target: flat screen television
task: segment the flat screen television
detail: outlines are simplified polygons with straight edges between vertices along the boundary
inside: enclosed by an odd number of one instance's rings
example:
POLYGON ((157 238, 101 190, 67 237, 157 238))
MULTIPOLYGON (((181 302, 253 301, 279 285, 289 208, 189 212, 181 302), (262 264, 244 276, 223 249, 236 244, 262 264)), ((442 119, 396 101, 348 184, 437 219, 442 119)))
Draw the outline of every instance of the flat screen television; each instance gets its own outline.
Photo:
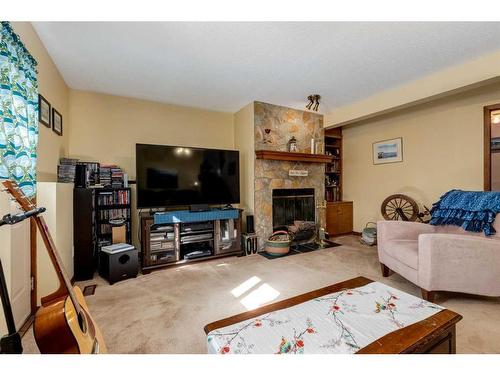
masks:
POLYGON ((239 151, 174 146, 143 144, 136 144, 136 167, 137 201, 138 208, 150 208, 174 206, 233 204, 240 202, 239 172, 239 151))

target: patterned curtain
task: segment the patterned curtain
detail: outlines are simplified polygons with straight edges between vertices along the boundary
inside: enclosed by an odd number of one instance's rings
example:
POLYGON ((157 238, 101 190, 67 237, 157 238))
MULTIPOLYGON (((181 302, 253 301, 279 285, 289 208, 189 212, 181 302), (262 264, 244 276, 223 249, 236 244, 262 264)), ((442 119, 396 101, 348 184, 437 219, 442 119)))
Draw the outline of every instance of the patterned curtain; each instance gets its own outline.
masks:
POLYGON ((33 196, 36 192, 36 150, 38 142, 38 88, 36 62, 26 49, 8 22, 2 22, 0 28, 0 179, 10 179, 16 181, 27 196, 33 196))

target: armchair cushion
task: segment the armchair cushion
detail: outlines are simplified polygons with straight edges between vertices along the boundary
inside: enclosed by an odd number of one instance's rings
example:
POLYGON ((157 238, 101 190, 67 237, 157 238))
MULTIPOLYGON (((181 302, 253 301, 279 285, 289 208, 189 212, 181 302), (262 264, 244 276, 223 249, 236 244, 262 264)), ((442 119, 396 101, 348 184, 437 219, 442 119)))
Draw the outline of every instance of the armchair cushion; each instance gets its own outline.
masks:
POLYGON ((385 250, 386 254, 398 261, 415 270, 419 269, 418 268, 418 241, 414 240, 389 240, 385 245, 385 250))

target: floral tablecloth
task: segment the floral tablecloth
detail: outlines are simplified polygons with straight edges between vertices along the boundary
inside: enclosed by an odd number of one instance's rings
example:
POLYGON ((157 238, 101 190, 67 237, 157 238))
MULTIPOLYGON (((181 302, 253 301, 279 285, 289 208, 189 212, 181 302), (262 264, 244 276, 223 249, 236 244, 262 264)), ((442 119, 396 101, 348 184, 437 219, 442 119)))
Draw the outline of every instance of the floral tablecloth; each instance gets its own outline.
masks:
POLYGON ((378 282, 373 282, 359 288, 349 289, 319 297, 291 307, 269 313, 232 325, 209 332, 207 339, 209 353, 232 354, 245 354, 249 353, 262 354, 331 354, 335 353, 346 354, 353 353, 391 332, 425 319, 444 309, 439 306, 408 294, 378 282))

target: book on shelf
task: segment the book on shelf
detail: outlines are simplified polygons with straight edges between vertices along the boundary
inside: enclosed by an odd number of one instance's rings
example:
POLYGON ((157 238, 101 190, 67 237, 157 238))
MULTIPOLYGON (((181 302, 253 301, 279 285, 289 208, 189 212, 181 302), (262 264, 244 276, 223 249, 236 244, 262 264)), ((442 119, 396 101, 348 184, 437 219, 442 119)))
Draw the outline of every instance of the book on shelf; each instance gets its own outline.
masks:
POLYGON ((338 160, 332 160, 332 162, 327 164, 326 171, 327 172, 334 172, 339 173, 340 169, 340 161, 338 160))
POLYGON ((341 201, 340 200, 340 191, 339 186, 334 186, 330 188, 325 190, 325 197, 326 201, 331 202, 341 201))
POLYGON ((98 205, 125 205, 130 204, 130 190, 117 190, 115 191, 102 191, 98 193, 98 205))

